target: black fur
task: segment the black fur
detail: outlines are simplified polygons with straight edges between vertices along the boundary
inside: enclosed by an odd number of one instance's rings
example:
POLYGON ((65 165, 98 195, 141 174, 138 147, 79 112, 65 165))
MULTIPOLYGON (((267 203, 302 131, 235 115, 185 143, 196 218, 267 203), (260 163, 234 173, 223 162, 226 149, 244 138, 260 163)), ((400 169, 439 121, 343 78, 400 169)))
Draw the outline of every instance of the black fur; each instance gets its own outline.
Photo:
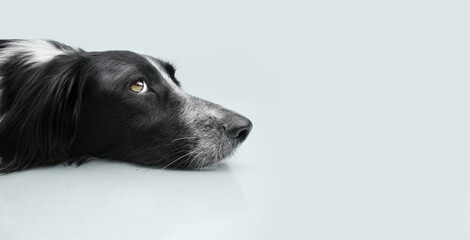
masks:
MULTIPOLYGON (((60 54, 48 61, 37 64, 27 62, 30 57, 26 49, 0 62, 0 172, 5 173, 61 163, 81 163, 89 157, 103 157, 155 166, 187 168, 203 167, 214 163, 232 152, 235 147, 244 140, 251 129, 251 122, 239 115, 214 104, 198 99, 180 97, 146 57, 132 52, 124 51, 86 52, 80 49, 76 50, 57 42, 49 41, 57 49, 66 50, 68 54, 60 54), (218 118, 204 113, 196 114, 196 121, 187 121, 188 109, 213 108, 220 112, 222 117, 218 118), (129 84, 138 79, 144 79, 149 87, 149 94, 139 94, 129 91, 129 84), (235 127, 239 128, 236 137, 228 138, 222 133, 235 127), (214 143, 213 150, 207 151, 199 146, 202 141, 214 143), (204 131, 200 130, 198 126, 204 127, 204 131)), ((151 58, 163 68, 176 84, 180 85, 175 76, 175 69, 168 63, 151 58)), ((0 40, 0 57, 4 49, 17 40, 0 40)))

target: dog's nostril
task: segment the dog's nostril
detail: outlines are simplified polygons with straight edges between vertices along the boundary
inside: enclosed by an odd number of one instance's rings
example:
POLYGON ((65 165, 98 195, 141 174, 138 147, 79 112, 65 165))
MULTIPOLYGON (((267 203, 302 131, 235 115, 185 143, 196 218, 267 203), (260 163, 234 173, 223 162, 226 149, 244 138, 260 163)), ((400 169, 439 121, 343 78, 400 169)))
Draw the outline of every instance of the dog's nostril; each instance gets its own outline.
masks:
POLYGON ((227 128, 226 133, 230 138, 235 139, 239 139, 241 140, 247 137, 249 133, 250 129, 249 131, 248 127, 245 127, 241 128, 236 128, 228 129, 227 128))
POLYGON ((238 118, 232 119, 224 126, 224 128, 226 133, 229 138, 234 139, 240 140, 242 141, 246 139, 252 128, 252 124, 250 120, 244 117, 240 116, 236 117, 238 118))
POLYGON ((240 132, 239 133, 237 137, 235 138, 239 139, 246 138, 248 135, 249 131, 246 129, 244 130, 243 130, 240 132))

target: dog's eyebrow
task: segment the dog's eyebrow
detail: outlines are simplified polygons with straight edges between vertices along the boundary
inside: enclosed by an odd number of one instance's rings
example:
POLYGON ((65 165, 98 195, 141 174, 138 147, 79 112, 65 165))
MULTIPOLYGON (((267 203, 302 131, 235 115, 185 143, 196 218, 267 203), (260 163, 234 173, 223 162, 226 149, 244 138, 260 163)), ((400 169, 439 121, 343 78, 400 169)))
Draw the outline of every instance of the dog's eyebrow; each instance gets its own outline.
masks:
POLYGON ((161 75, 169 84, 172 88, 179 92, 183 92, 179 86, 179 82, 175 82, 172 77, 167 71, 162 64, 153 59, 152 57, 148 56, 144 56, 156 69, 161 75))
POLYGON ((161 62, 162 65, 166 71, 170 76, 173 81, 180 87, 181 87, 181 85, 179 81, 175 78, 175 74, 176 70, 173 65, 167 62, 161 62))
POLYGON ((176 70, 175 70, 174 66, 167 62, 162 62, 161 61, 162 65, 169 75, 172 77, 174 76, 176 70))

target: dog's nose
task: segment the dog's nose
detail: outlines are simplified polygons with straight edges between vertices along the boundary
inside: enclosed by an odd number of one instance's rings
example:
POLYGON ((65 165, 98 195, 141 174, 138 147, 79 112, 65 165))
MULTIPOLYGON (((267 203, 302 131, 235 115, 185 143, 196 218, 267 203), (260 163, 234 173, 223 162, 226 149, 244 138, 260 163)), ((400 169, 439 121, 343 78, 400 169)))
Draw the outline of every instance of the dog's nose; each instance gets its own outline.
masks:
POLYGON ((224 125, 224 129, 226 133, 229 138, 238 140, 243 141, 246 139, 252 128, 252 122, 248 119, 240 115, 236 114, 227 119, 224 125))

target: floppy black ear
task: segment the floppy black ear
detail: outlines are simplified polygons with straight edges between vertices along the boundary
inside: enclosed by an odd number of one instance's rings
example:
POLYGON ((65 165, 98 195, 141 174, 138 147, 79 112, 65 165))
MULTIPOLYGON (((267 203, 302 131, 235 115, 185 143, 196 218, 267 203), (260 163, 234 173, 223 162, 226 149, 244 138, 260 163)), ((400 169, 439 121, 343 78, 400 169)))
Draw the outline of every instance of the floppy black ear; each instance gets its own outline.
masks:
POLYGON ((54 164, 66 160, 69 149, 75 138, 79 115, 82 92, 84 88, 85 80, 82 76, 81 70, 84 60, 78 55, 63 55, 55 58, 49 62, 33 68, 24 68, 10 69, 10 73, 2 77, 2 99, 9 106, 1 106, 4 113, 3 118, 0 122, 0 173, 4 173, 22 170, 37 166, 54 164))

